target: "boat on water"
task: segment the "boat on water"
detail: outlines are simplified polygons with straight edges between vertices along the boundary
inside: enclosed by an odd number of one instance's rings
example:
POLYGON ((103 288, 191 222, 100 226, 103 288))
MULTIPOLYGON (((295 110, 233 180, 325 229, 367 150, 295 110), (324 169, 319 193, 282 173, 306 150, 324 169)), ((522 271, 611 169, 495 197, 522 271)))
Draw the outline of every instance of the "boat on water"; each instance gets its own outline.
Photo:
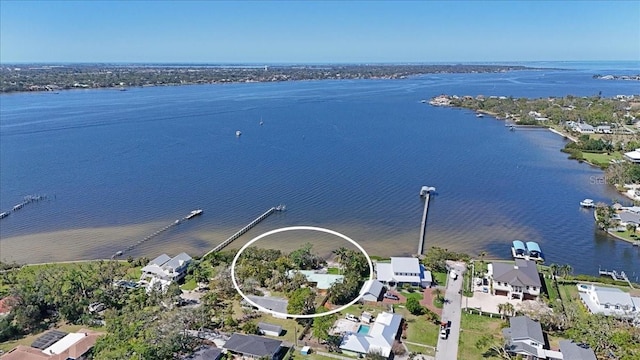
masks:
POLYGON ((10 215, 10 212, 4 212, 0 213, 0 219, 4 218, 10 215))
POLYGON ((190 214, 186 216, 186 219, 190 219, 194 217, 202 214, 203 212, 203 210, 202 209, 198 209, 190 212, 190 214))
POLYGON ((595 207, 595 204, 593 200, 591 199, 585 199, 579 203, 583 207, 587 208, 591 208, 595 207))
POLYGON ((239 130, 236 131, 236 136, 238 136, 238 137, 242 135, 242 132, 239 130))
POLYGON ((476 117, 479 118, 483 118, 484 116, 484 114, 480 113, 476 113, 476 117))

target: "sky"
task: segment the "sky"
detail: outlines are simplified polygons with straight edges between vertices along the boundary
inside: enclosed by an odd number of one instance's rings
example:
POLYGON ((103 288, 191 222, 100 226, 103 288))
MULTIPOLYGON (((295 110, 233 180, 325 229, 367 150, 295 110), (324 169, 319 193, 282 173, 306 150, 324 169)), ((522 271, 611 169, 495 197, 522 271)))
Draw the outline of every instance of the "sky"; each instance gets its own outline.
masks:
POLYGON ((234 1, 34 1, 0 0, 0 63, 50 62, 199 63, 393 63, 468 62, 640 60, 640 1, 359 1, 234 1))

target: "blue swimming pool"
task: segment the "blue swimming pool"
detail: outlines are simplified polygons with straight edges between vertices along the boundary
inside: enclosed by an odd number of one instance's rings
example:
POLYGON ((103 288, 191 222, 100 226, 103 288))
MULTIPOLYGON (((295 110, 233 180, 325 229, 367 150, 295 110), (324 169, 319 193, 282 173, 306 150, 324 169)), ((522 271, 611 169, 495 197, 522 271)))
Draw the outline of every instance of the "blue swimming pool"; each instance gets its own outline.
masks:
POLYGON ((370 326, 368 325, 360 325, 357 331, 358 334, 368 334, 369 330, 370 330, 370 326))

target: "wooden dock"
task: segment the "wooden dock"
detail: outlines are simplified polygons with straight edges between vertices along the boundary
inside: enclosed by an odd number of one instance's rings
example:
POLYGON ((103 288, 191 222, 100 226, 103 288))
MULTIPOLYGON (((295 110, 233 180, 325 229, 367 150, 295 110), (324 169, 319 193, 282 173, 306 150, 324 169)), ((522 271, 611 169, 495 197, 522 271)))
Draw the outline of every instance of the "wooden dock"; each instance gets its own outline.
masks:
POLYGON ((284 211, 285 209, 284 205, 280 205, 276 207, 272 207, 235 233, 224 241, 205 254, 201 257, 204 258, 213 253, 221 250, 227 246, 232 242, 247 232, 272 214, 279 211, 284 211))
POLYGON ((24 197, 22 202, 13 206, 12 210, 11 211, 1 212, 0 215, 0 219, 5 218, 11 214, 12 212, 16 212, 20 210, 26 206, 26 205, 44 200, 48 200, 50 198, 46 195, 28 195, 24 197))
POLYGON ((134 248, 151 239, 170 229, 175 226, 176 226, 185 221, 193 218, 198 215, 202 214, 202 210, 198 209, 193 211, 189 214, 181 219, 176 220, 172 223, 162 228, 140 240, 136 243, 131 245, 125 249, 119 251, 112 255, 111 259, 121 256, 126 252, 133 250, 134 248))
POLYGON ((426 231, 427 217, 430 199, 431 192, 435 192, 435 188, 431 187, 423 186, 420 192, 420 196, 424 198, 425 200, 423 214, 422 218, 420 231, 420 235, 417 255, 423 255, 424 247, 426 231))
POLYGON ((617 271, 613 270, 611 271, 598 269, 600 270, 598 271, 600 276, 609 276, 615 281, 622 281, 627 282, 630 287, 634 288, 628 277, 624 271, 621 271, 619 274, 617 271))

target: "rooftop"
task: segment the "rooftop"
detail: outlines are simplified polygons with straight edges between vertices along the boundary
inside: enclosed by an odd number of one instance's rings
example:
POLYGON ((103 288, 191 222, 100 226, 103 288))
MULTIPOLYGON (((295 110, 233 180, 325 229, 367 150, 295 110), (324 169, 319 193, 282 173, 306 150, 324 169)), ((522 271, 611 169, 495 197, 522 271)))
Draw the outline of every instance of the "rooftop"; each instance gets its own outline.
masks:
POLYGON ((540 323, 533 320, 525 316, 518 316, 509 318, 510 327, 505 329, 505 337, 508 333, 508 336, 512 342, 515 342, 528 339, 534 340, 540 344, 544 344, 545 342, 540 323))
POLYGON ((288 299, 272 297, 265 297, 250 295, 246 296, 254 302, 264 308, 280 313, 287 314, 288 299))
POLYGON ((233 352, 259 357, 267 356, 270 358, 279 351, 282 341, 254 335, 247 335, 236 333, 234 333, 226 342, 223 348, 233 352))
POLYGON ((577 344, 572 341, 568 340, 561 340, 559 343, 560 350, 563 355, 563 358, 569 360, 597 360, 594 351, 586 345, 582 344, 577 344))
POLYGON ((319 273, 315 271, 311 270, 290 270, 289 275, 291 277, 297 272, 302 273, 306 277, 308 282, 313 283, 317 283, 316 288, 324 290, 329 289, 334 283, 338 282, 342 283, 344 279, 344 275, 329 274, 323 273, 319 273))
POLYGON ((500 282, 505 282, 512 285, 523 286, 531 286, 540 287, 541 284, 537 269, 535 262, 530 260, 516 259, 515 261, 515 265, 508 263, 496 262, 492 263, 493 279, 500 282))

